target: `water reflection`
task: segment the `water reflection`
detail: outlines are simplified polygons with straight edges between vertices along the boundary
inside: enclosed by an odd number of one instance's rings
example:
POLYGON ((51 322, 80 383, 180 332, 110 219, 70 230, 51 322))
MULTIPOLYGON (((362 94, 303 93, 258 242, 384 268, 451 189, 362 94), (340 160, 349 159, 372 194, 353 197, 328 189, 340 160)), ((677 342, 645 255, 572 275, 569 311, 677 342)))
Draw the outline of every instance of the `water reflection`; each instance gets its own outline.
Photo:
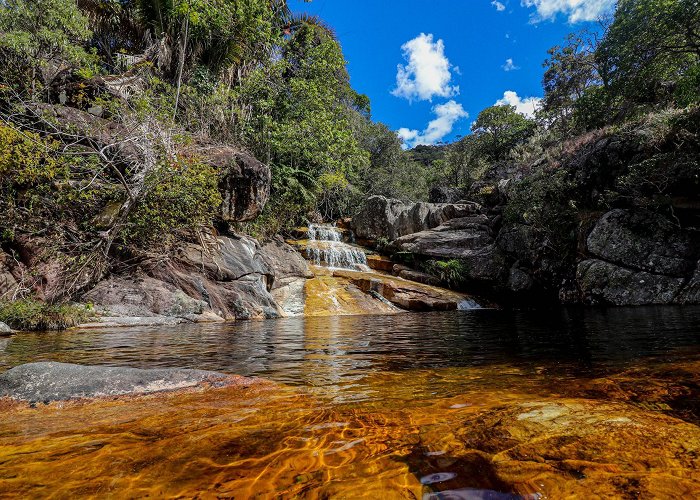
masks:
MULTIPOLYGON (((89 364, 125 365, 137 367, 187 367, 266 377, 287 384, 325 389, 345 399, 361 400, 371 398, 374 392, 363 380, 384 373, 399 373, 408 369, 441 370, 463 367, 502 365, 509 377, 515 369, 529 376, 570 377, 605 373, 623 368, 646 356, 672 357, 669 353, 684 349, 695 352, 700 340, 700 308, 651 307, 602 310, 564 309, 544 313, 479 311, 373 316, 319 317, 243 322, 226 325, 185 325, 178 327, 123 328, 106 331, 91 330, 44 334, 21 334, 4 340, 0 355, 0 370, 26 362, 51 360, 89 364)), ((456 382, 443 372, 435 374, 434 384, 425 387, 426 391, 458 389, 456 382)))

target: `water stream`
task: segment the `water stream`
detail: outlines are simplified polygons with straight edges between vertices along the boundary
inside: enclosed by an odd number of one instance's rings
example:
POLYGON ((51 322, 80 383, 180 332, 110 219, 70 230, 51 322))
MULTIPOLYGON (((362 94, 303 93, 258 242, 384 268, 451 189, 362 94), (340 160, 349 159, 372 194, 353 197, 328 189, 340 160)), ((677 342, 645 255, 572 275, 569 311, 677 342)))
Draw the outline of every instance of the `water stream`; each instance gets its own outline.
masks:
POLYGON ((343 242, 340 230, 333 224, 311 224, 308 229, 308 241, 306 249, 308 259, 314 264, 318 266, 322 265, 335 269, 368 270, 367 263, 367 259, 364 251, 358 247, 343 242))
POLYGON ((197 325, 14 335, 0 342, 0 371, 30 361, 49 360, 88 364, 199 368, 262 377, 275 383, 247 389, 227 388, 76 405, 69 404, 7 409, 0 426, 0 497, 45 496, 121 496, 261 498, 449 498, 490 499, 588 497, 698 497, 700 482, 700 307, 606 309, 602 310, 566 309, 535 313, 480 310, 386 316, 304 317, 223 325, 197 325))

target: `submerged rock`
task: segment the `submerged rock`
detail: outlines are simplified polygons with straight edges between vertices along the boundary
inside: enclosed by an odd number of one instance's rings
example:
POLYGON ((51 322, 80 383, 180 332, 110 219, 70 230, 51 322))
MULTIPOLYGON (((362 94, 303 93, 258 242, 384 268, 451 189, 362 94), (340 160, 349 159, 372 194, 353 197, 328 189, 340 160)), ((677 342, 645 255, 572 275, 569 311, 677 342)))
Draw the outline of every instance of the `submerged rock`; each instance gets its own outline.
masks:
POLYGON ((255 380, 209 371, 172 368, 156 369, 140 369, 124 367, 88 366, 50 362, 41 362, 22 365, 0 374, 0 396, 30 402, 48 402, 75 399, 147 394, 156 392, 177 390, 194 387, 204 384, 228 385, 236 383, 248 384, 255 380))

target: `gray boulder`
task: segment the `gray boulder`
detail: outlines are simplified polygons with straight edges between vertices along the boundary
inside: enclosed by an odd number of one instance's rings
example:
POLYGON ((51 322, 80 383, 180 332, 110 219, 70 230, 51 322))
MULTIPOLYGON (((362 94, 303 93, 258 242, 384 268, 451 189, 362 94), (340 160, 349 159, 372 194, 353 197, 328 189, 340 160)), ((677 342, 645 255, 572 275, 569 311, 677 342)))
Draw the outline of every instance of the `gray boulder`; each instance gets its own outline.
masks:
POLYGON ((197 370, 168 368, 147 370, 123 367, 87 366, 50 362, 40 362, 18 366, 0 374, 0 396, 30 402, 46 402, 85 398, 109 397, 144 394, 190 388, 206 383, 220 385, 238 382, 250 383, 255 379, 245 379, 216 372, 197 370))
POLYGON ((374 240, 382 238, 392 241, 402 236, 434 228, 452 219, 478 215, 481 211, 481 207, 475 203, 451 204, 434 204, 421 202, 415 203, 407 203, 400 200, 387 198, 380 196, 372 196, 367 199, 356 216, 352 220, 353 229, 359 238, 374 240))
POLYGON ((17 289, 18 285, 8 266, 9 257, 0 250, 0 299, 11 298, 17 289))
POLYGON ((271 266, 274 273, 275 280, 272 289, 278 288, 283 281, 296 278, 309 278, 313 277, 306 260, 280 237, 277 237, 264 243, 261 248, 262 253, 271 266))
POLYGON ((627 210, 617 209, 607 213, 599 220, 587 239, 588 252, 597 258, 629 268, 663 275, 679 277, 687 276, 693 272, 700 252, 698 241, 694 241, 691 233, 681 230, 662 215, 644 210, 627 210))
POLYGON ((0 322, 0 334, 12 333, 12 330, 9 326, 2 322, 0 322))
POLYGON ((684 279, 625 268, 612 263, 594 259, 590 259, 579 263, 577 270, 577 278, 584 303, 592 304, 631 305, 660 304, 673 304, 685 283, 684 279))

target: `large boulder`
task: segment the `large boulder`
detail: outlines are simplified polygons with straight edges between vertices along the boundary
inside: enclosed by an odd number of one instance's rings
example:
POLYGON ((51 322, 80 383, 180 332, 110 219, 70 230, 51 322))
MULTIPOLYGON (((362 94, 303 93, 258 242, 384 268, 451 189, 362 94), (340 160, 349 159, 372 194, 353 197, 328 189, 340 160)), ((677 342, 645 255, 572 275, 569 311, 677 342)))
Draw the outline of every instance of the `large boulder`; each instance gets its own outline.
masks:
POLYGON ((259 216, 268 200, 270 194, 271 178, 270 168, 249 154, 229 146, 200 146, 196 151, 206 162, 217 167, 223 173, 219 185, 223 200, 221 215, 225 221, 234 222, 242 222, 252 220, 259 216))
POLYGON ((465 217, 457 219, 453 219, 444 225, 428 230, 404 236, 394 241, 390 248, 396 252, 407 252, 423 258, 443 260, 460 260, 463 264, 466 279, 489 283, 498 286, 505 278, 508 272, 508 268, 503 254, 497 246, 489 228, 480 217, 465 217))
POLYGON ((149 318, 151 323, 187 321, 217 321, 239 319, 274 318, 280 316, 281 310, 271 294, 271 290, 276 281, 274 268, 257 241, 247 236, 227 237, 205 237, 201 244, 185 243, 179 249, 176 255, 167 261, 143 268, 139 273, 110 278, 101 282, 83 297, 83 301, 92 302, 108 323, 127 324, 135 318, 149 318))
POLYGON ((273 289, 279 288, 280 284, 288 280, 298 278, 310 278, 314 276, 310 270, 307 261, 295 250, 280 237, 277 237, 266 242, 262 246, 261 251, 265 256, 272 268, 275 278, 273 289))
POLYGON ((587 239, 587 250, 591 258, 580 262, 577 269, 577 281, 584 302, 623 305, 690 303, 700 303, 700 288, 697 268, 700 255, 700 240, 696 232, 682 229, 662 215, 644 210, 630 210, 616 209, 605 214, 596 224, 587 239))
POLYGON ((400 200, 388 198, 381 196, 371 196, 365 202, 358 213, 352 220, 353 228, 357 236, 364 239, 375 240, 382 238, 392 241, 402 236, 434 228, 452 219, 472 216, 481 213, 481 207, 474 203, 452 204, 436 204, 420 202, 416 203, 407 203, 400 200))
POLYGON ((0 322, 0 334, 3 334, 12 333, 12 329, 6 324, 2 322, 0 322))
POLYGON ((249 385, 256 380, 211 371, 171 368, 149 369, 141 369, 125 367, 88 366, 51 362, 37 362, 18 366, 0 374, 0 396, 33 403, 69 400, 74 399, 139 395, 165 391, 180 390, 205 384, 222 385, 242 384, 249 385))
POLYGON ((629 268, 664 275, 682 277, 692 273, 700 253, 700 239, 694 238, 691 233, 680 230, 677 226, 661 215, 644 210, 630 210, 616 209, 607 213, 599 220, 587 239, 588 252, 597 258, 629 268))
POLYGON ((590 304, 634 305, 657 304, 667 304, 674 303, 685 282, 684 278, 679 278, 640 271, 619 266, 615 264, 595 259, 590 259, 579 263, 577 271, 577 280, 582 293, 584 302, 590 304))

